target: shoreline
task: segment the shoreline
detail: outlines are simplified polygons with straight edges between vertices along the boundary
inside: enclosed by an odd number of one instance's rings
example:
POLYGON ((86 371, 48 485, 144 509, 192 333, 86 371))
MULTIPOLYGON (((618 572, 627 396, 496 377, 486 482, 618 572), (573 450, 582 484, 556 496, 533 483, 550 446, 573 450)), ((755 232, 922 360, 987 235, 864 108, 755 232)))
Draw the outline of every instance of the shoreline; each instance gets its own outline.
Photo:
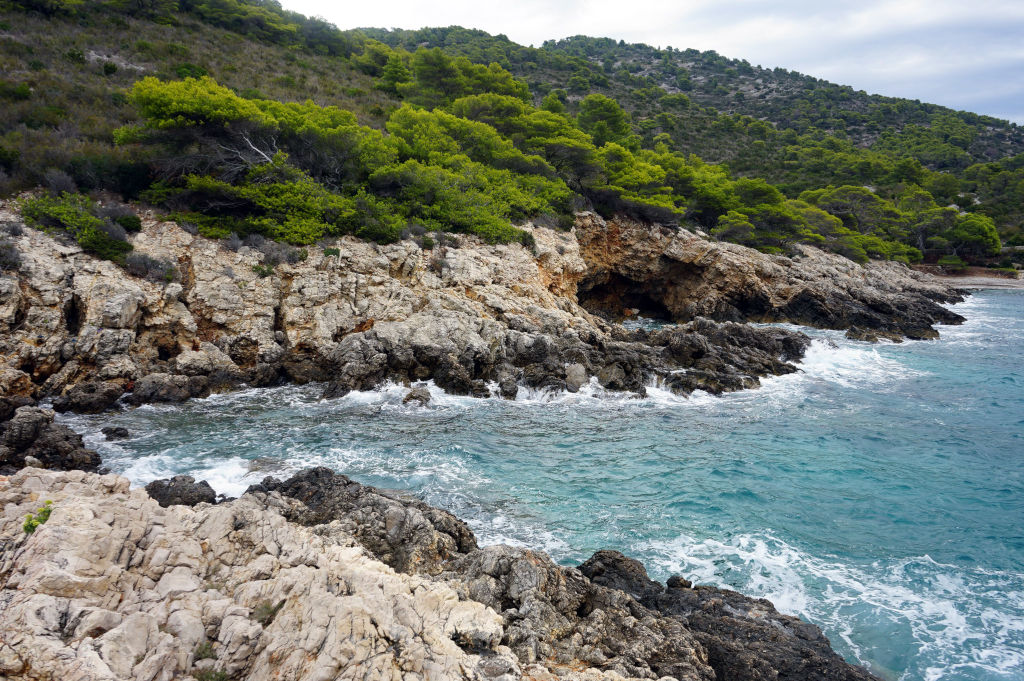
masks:
POLYGON ((1024 279, 1013 279, 1002 277, 938 275, 933 275, 936 280, 955 288, 961 289, 978 290, 992 289, 1001 290, 1024 290, 1024 279))

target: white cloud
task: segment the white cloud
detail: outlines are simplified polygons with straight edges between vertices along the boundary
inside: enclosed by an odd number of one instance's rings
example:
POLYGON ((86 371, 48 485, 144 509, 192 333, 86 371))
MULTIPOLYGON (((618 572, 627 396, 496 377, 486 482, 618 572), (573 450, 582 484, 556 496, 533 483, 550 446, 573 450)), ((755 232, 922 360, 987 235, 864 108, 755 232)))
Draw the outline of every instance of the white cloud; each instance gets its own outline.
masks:
POLYGON ((715 2, 711 0, 591 0, 488 2, 462 0, 436 3, 408 0, 338 4, 319 0, 284 0, 287 8, 325 17, 344 29, 365 26, 401 28, 456 25, 504 34, 517 43, 539 45, 545 40, 581 34, 680 48, 712 49, 731 58, 744 58, 754 64, 796 70, 870 92, 922 100, 1018 120, 1024 120, 1024 2, 996 0, 867 0, 824 3, 799 0, 715 2))

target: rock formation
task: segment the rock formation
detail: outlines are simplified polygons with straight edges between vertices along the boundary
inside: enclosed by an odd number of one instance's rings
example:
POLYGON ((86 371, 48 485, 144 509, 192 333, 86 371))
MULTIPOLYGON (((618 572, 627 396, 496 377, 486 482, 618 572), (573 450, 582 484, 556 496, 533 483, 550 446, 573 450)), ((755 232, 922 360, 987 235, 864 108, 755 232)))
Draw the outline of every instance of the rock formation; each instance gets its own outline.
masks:
POLYGON ((8 474, 28 465, 63 470, 76 470, 97 471, 100 465, 100 457, 95 451, 85 448, 82 437, 64 425, 54 424, 54 411, 36 407, 31 399, 14 397, 0 397, 0 474, 8 474))
POLYGON ((842 662, 816 626, 777 612, 768 602, 672 577, 667 588, 649 579, 642 565, 615 552, 601 551, 578 568, 558 566, 542 553, 503 546, 478 548, 470 530, 453 516, 413 500, 357 484, 323 469, 308 470, 286 481, 266 480, 239 499, 215 505, 161 505, 121 477, 26 468, 0 483, 0 674, 12 681, 119 679, 237 678, 244 681, 333 679, 620 680, 728 681, 742 679, 877 681, 870 673, 842 662), (21 524, 47 500, 52 502, 49 520, 28 535, 21 524))
MULTIPOLYGON (((131 237, 137 253, 175 261, 181 281, 154 283, 81 252, 80 248, 27 227, 11 240, 21 255, 18 273, 0 275, 0 393, 53 398, 54 409, 87 412, 106 410, 122 399, 129 404, 182 401, 246 384, 260 386, 283 382, 330 381, 325 398, 391 381, 433 380, 447 391, 463 394, 515 396, 518 384, 575 391, 594 377, 607 389, 640 392, 653 381, 684 394, 699 389, 717 392, 757 386, 759 376, 791 372, 808 340, 797 333, 718 322, 785 321, 849 330, 855 337, 934 338, 936 323, 957 323, 960 318, 934 302, 956 300, 958 294, 897 263, 861 265, 809 247, 796 257, 768 256, 740 246, 711 241, 682 230, 582 213, 571 233, 526 225, 537 243, 532 252, 521 245, 487 245, 463 235, 425 252, 412 239, 384 246, 347 238, 336 241, 336 251, 310 247, 304 260, 278 265, 268 277, 261 252, 242 246, 237 252, 146 214, 141 232, 131 237), (652 334, 629 332, 589 312, 587 307, 619 317, 624 309, 643 309, 686 324, 652 334)), ((0 221, 19 222, 13 203, 0 206, 0 221)))
POLYGON ((623 218, 607 221, 593 213, 579 215, 575 232, 588 270, 580 282, 580 299, 592 307, 618 313, 625 308, 641 309, 681 321, 702 317, 722 321, 790 322, 820 328, 853 330, 853 335, 871 333, 896 340, 937 338, 936 324, 962 324, 963 318, 937 303, 961 301, 963 296, 932 278, 895 262, 874 261, 863 266, 843 257, 808 246, 797 245, 794 257, 768 255, 731 243, 711 241, 687 231, 623 218))

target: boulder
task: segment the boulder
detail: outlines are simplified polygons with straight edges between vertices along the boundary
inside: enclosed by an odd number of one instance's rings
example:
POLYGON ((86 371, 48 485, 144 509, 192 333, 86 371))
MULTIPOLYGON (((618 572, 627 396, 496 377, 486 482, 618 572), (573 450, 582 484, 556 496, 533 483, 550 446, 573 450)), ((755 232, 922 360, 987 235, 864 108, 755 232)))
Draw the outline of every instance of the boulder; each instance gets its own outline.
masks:
POLYGON ((145 486, 145 491, 163 507, 174 505, 194 506, 200 503, 216 504, 216 493, 206 481, 196 482, 193 477, 186 475, 179 475, 171 478, 152 481, 145 486))
POLYGON ((402 400, 403 404, 415 403, 421 406, 426 406, 431 400, 431 396, 429 391, 426 386, 416 386, 409 390, 402 400))
POLYGON ((58 412, 69 412, 95 414, 111 409, 124 392, 123 383, 118 381, 107 381, 105 382, 87 382, 77 383, 64 393, 53 400, 53 409, 58 412))
POLYGON ((130 433, 127 428, 115 426, 101 427, 101 431, 108 441, 126 439, 130 437, 130 433))

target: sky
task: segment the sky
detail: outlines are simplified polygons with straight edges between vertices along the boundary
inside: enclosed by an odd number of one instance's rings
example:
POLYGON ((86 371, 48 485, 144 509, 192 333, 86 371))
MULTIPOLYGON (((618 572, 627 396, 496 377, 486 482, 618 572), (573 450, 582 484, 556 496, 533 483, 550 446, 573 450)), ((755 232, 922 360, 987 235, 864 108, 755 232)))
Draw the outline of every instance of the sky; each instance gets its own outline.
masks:
POLYGON ((707 50, 769 68, 782 67, 872 93, 916 99, 1024 123, 1024 0, 817 0, 562 0, 554 2, 535 0, 456 0, 445 2, 394 0, 331 2, 327 0, 281 0, 285 8, 327 19, 343 29, 362 27, 409 28, 456 25, 504 34, 519 44, 538 46, 546 40, 578 35, 607 37, 656 46, 707 50))

